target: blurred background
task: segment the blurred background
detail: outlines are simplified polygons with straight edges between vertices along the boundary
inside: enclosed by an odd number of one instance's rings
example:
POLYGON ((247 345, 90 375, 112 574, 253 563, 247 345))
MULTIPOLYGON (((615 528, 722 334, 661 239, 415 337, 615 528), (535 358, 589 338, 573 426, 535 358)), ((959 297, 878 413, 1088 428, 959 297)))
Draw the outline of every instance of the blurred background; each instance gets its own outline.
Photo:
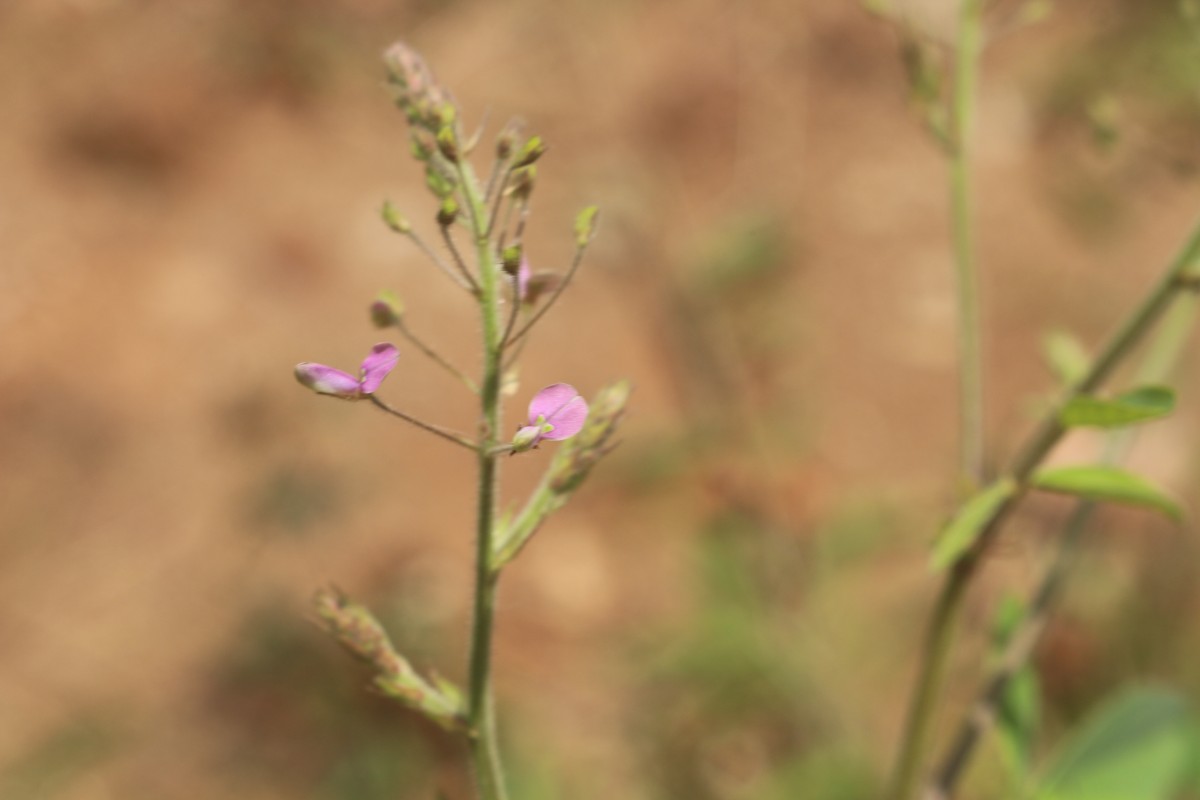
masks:
MULTIPOLYGON (((565 267, 575 211, 600 205, 602 228, 578 280, 528 346, 511 420, 538 386, 566 380, 588 394, 625 375, 636 387, 621 446, 504 575, 494 671, 518 798, 876 798, 890 764, 936 578, 927 568, 928 545, 955 500, 956 350, 944 159, 913 113, 896 30, 847 1, 544 2, 4 0, 0 6, 0 798, 79 798, 467 798, 458 743, 367 689, 368 675, 311 623, 310 594, 330 582, 375 609, 415 664, 463 679, 469 610, 473 465, 469 456, 367 407, 318 398, 294 384, 291 366, 307 359, 352 369, 377 339, 365 307, 385 287, 405 297, 410 326, 472 372, 478 325, 462 295, 377 218, 388 197, 432 240, 434 207, 382 81, 381 50, 400 37, 423 53, 473 125, 520 116, 548 142, 527 242, 535 268, 565 267)), ((985 57, 976 149, 992 461, 1003 464, 1055 388, 1039 354, 1046 331, 1065 327, 1093 346, 1104 338, 1176 250, 1200 208, 1200 42, 1174 0, 1063 0, 1045 22, 999 36, 985 57)), ((1116 686, 1162 680, 1200 698, 1198 557, 1194 523, 1176 528, 1144 512, 1106 510, 1098 517, 1073 583, 1037 655, 1045 707, 1043 751, 1116 686)), ((951 674, 944 735, 982 675, 988 628, 1003 595, 1030 586, 1071 504, 1037 499, 1014 521, 971 595, 951 674)), ((1133 461, 1192 507, 1200 479, 1197 372, 1183 370, 1177 414, 1147 428, 1133 461)), ((418 416, 469 431, 472 398, 403 343, 404 357, 380 394, 418 416)), ((951 41, 955 2, 916 0, 901 7, 934 40, 951 41)), ((517 504, 550 457, 545 450, 505 463, 505 500, 517 504)), ((1000 798, 999 756, 983 746, 964 796, 1000 798)), ((1091 459, 1098 440, 1074 435, 1055 458, 1091 459)), ((1006 30, 1021 4, 998 2, 992 24, 1006 30)))

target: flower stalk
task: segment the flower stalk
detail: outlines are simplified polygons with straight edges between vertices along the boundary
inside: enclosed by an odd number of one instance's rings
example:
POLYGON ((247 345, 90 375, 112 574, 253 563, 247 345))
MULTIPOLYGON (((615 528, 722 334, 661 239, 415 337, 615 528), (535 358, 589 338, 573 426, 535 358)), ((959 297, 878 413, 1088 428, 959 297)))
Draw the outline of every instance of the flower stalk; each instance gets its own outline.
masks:
POLYGON ((482 377, 476 383, 406 327, 403 305, 395 294, 384 292, 370 307, 371 320, 379 328, 396 328, 409 343, 459 380, 479 398, 479 414, 474 438, 406 414, 375 394, 400 355, 393 345, 381 342, 370 351, 356 376, 322 364, 302 363, 294 370, 298 380, 313 391, 346 400, 368 400, 382 411, 475 453, 477 465, 474 589, 465 693, 439 678, 424 679, 397 653, 379 623, 363 608, 330 591, 317 594, 317 613, 334 637, 375 669, 375 684, 386 693, 452 731, 465 735, 479 800, 508 800, 497 735, 492 686, 492 650, 497 590, 502 567, 516 554, 549 512, 559 507, 603 454, 620 414, 606 401, 603 424, 588 426, 588 405, 570 384, 554 383, 537 392, 530 405, 529 421, 510 442, 503 432, 503 376, 522 348, 506 349, 519 319, 527 320, 513 338, 524 338, 573 276, 594 229, 595 209, 586 209, 576 222, 577 256, 565 278, 532 272, 521 256, 521 239, 528 220, 537 162, 546 149, 537 136, 515 150, 516 125, 511 123, 502 130, 486 188, 467 161, 480 135, 464 141, 457 108, 419 55, 406 45, 396 44, 385 53, 389 84, 412 129, 412 155, 425 166, 425 182, 438 204, 436 219, 450 263, 413 232, 411 223, 386 202, 382 220, 394 231, 410 238, 438 269, 468 291, 479 308, 482 336, 482 377), (536 524, 524 525, 512 552, 513 534, 499 530, 497 510, 501 458, 536 448, 541 442, 566 443, 582 431, 580 446, 560 451, 543 483, 555 502, 533 502, 540 510, 536 524), (520 209, 510 248, 505 249, 510 216, 496 229, 497 212, 504 198, 520 209), (471 248, 460 251, 452 228, 467 232, 471 248), (537 299, 554 287, 555 291, 539 309, 537 299))

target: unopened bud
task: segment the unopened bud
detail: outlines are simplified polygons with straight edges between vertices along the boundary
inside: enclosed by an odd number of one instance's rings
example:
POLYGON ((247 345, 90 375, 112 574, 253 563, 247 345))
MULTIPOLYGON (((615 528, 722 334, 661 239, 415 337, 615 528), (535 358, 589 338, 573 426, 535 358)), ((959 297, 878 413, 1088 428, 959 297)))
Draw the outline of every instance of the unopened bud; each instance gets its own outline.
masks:
POLYGON ((515 120, 511 120, 504 127, 497 136, 496 143, 496 155, 499 160, 506 161, 512 156, 516 143, 516 139, 521 126, 519 122, 515 120))
POLYGON ((457 142, 452 128, 447 125, 440 130, 437 136, 436 141, 439 152, 449 161, 454 164, 457 164, 459 160, 459 152, 457 142))
POLYGON ((436 219, 439 225, 443 227, 448 227, 453 224, 458 217, 460 211, 458 203, 451 197, 447 197, 442 200, 436 219))
POLYGON ((598 208, 595 206, 589 206, 579 213, 576 218, 575 223, 576 245, 581 248, 587 245, 594 234, 598 215, 598 208))
POLYGON ((381 217, 387 226, 392 230, 398 233, 407 234, 411 231, 411 225, 407 219, 401 214, 390 201, 385 201, 381 210, 381 217))
POLYGON ((439 198, 447 198, 455 191, 456 183, 454 176, 443 169, 445 163, 431 160, 426 163, 426 183, 431 192, 439 198))
POLYGON ((538 442, 541 437, 541 429, 537 426, 530 425, 520 428, 515 435, 512 444, 512 453, 518 453, 525 452, 533 448, 538 442))
POLYGON ((502 253, 502 267, 504 272, 511 277, 517 276, 519 272, 522 258, 523 248, 519 245, 514 245, 506 247, 502 253))
POLYGON ((525 144, 517 155, 513 165, 514 168, 519 168, 531 165, 539 159, 546 151, 546 146, 539 136, 532 136, 525 144))
POLYGON ((533 164, 514 171, 510 186, 510 191, 513 197, 523 200, 527 200, 531 195, 535 185, 537 173, 537 167, 533 164))
POLYGON ((397 295, 392 291, 386 290, 381 292, 369 308, 370 317, 373 324, 379 328, 388 328, 396 326, 400 321, 404 313, 404 305, 397 295))
POLYGON ((411 136, 410 151, 416 160, 424 162, 428 160, 432 155, 434 151, 432 145, 421 136, 415 133, 411 136))

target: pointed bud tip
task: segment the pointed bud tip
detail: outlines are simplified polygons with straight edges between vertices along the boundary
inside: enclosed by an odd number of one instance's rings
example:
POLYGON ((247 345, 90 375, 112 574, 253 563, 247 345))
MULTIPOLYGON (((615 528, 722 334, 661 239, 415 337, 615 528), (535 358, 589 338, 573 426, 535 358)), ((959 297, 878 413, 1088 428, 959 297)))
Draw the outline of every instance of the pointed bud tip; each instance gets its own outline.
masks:
POLYGON ((407 219, 401 214, 390 201, 385 201, 381 209, 381 218, 389 228, 398 233, 406 234, 411 231, 411 225, 407 219))

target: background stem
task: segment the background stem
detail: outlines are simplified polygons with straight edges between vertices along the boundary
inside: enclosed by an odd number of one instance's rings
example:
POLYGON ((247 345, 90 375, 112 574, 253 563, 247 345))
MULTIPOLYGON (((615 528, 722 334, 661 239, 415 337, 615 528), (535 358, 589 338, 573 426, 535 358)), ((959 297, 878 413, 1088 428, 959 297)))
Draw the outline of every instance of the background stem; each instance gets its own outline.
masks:
MULTIPOLYGON (((984 428, 980 299, 974 252, 969 152, 979 60, 982 44, 982 0, 961 0, 951 109, 953 145, 950 154, 951 221, 956 279, 956 297, 958 313, 960 441, 959 467, 961 483, 972 491, 984 484, 984 428)), ((910 702, 889 795, 892 800, 907 800, 915 790, 928 747, 936 701, 944 676, 954 630, 954 623, 974 567, 973 560, 962 560, 954 565, 939 595, 926 636, 919 674, 910 702)))
POLYGON ((916 786, 919 770, 924 760, 935 703, 949 650, 947 645, 959 613, 966 588, 983 556, 996 537, 1002 524, 1028 489, 1028 478, 1066 432, 1059 418, 1060 409, 1072 399, 1098 389, 1182 291, 1192 291, 1184 277, 1200 259, 1200 226, 1198 222, 1184 245, 1158 282, 1095 358, 1086 376, 1049 412, 1018 453, 1008 476, 1018 484, 1018 492, 998 507, 982 528, 973 546, 951 567, 934 612, 926 639, 917 685, 909 711, 899 757, 888 797, 892 800, 909 800, 916 786))
MULTIPOLYGON (((976 747, 995 721, 997 709, 1003 701, 1012 680, 1029 660, 1037 644, 1055 602, 1062 591, 1075 557, 1080 539, 1096 506, 1095 502, 1081 501, 1071 515, 1061 536, 1053 559, 1028 604, 1023 618, 1012 636, 1000 662, 989 677, 971 709, 965 716, 935 775, 926 796, 929 800, 944 800, 950 798, 976 747)), ((1145 356, 1135 382, 1136 386, 1164 382, 1177 361, 1193 325, 1197 300, 1193 297, 1180 300, 1174 305, 1145 356)), ((1138 429, 1121 430, 1110 437, 1101 461, 1110 464, 1120 461, 1133 443, 1138 429)))
POLYGON ((959 324, 960 426, 960 470, 965 483, 973 489, 983 485, 985 445, 983 377, 979 285, 975 255, 972 217, 973 213, 969 159, 979 62, 982 44, 982 0, 962 0, 960 7, 957 50, 951 112, 954 138, 950 158, 951 213, 959 324))

